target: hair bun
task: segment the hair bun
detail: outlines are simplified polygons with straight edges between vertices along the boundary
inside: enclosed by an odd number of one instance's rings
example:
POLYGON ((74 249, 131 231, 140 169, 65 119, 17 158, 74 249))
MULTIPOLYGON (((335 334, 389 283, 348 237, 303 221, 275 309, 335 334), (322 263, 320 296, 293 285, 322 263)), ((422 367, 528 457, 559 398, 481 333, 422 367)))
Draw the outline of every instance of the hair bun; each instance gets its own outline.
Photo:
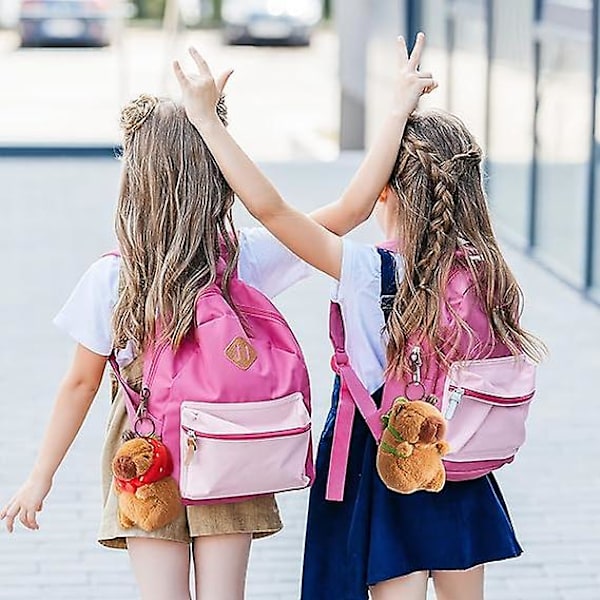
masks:
POLYGON ((149 94, 143 93, 124 107, 121 112, 120 123, 121 128, 126 135, 130 135, 140 128, 153 111, 159 102, 158 98, 149 94))

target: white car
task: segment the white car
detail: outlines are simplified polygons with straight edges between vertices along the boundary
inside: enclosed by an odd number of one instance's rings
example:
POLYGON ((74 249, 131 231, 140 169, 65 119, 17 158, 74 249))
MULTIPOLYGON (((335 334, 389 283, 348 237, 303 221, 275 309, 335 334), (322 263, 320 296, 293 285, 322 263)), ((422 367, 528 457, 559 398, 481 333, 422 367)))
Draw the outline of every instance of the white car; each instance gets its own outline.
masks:
POLYGON ((224 23, 224 35, 226 43, 235 44, 258 44, 256 43, 309 45, 312 31, 322 18, 323 14, 323 0, 222 0, 222 16, 224 23))

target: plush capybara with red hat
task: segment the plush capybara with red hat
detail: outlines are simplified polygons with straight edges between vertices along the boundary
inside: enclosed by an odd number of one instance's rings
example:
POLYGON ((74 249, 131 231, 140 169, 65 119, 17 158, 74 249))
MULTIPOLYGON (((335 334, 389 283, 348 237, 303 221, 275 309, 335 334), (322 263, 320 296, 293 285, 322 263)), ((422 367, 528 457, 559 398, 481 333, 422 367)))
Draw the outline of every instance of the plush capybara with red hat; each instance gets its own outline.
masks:
POLYGON ((136 526, 146 531, 151 531, 161 528, 175 520, 183 509, 177 483, 171 476, 173 465, 168 449, 163 443, 154 438, 136 437, 122 443, 112 462, 115 490, 118 496, 119 516, 120 525, 126 529, 136 526))

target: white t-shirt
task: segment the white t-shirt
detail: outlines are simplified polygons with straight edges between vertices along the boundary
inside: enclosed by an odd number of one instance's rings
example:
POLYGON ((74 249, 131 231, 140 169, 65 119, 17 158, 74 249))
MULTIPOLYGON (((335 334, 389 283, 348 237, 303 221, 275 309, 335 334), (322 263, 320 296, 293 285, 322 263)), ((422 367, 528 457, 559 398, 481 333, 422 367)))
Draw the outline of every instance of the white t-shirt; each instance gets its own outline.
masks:
MULTIPOLYGON (((384 335, 385 320, 381 307, 381 259, 376 247, 344 239, 341 275, 332 292, 332 299, 340 304, 343 317, 346 336, 346 349, 351 365, 364 386, 372 393, 381 387, 384 381, 386 339, 384 335)), ((397 255, 396 262, 399 279, 403 276, 404 269, 401 258, 397 255)))
MULTIPOLYGON (((93 263, 84 274, 54 320, 55 325, 69 334, 75 341, 101 356, 110 356, 113 347, 112 318, 113 310, 118 298, 120 258, 116 256, 105 256, 93 263)), ((238 265, 238 275, 241 280, 257 289, 269 297, 273 297, 312 273, 312 268, 294 255, 263 228, 250 228, 239 231, 240 251, 238 265)), ((117 360, 122 367, 133 359, 132 347, 128 346, 117 354, 117 360)))

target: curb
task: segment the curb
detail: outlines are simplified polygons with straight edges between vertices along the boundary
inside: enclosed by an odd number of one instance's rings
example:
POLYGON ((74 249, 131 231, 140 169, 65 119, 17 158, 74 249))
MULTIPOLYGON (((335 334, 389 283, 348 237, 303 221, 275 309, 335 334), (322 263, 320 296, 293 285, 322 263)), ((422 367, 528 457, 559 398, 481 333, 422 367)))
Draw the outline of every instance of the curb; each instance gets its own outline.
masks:
POLYGON ((120 155, 121 149, 119 144, 113 145, 28 145, 0 146, 0 157, 5 158, 36 158, 40 157, 55 158, 84 158, 88 157, 101 158, 114 158, 120 155))

